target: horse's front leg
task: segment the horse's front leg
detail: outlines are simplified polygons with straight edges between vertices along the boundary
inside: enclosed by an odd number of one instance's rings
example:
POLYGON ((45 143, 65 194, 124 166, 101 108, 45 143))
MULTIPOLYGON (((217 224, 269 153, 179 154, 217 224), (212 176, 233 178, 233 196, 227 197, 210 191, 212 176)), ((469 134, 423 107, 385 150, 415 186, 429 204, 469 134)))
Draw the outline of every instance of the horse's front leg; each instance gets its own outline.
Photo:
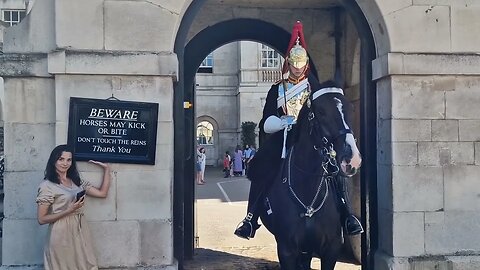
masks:
POLYGON ((290 247, 285 243, 277 240, 277 253, 279 260, 281 270, 299 270, 299 266, 298 268, 299 262, 299 258, 297 250, 296 250, 290 246, 290 247))
POLYGON ((341 244, 340 240, 338 241, 334 241, 329 244, 329 249, 324 251, 320 259, 321 261, 321 270, 334 270, 338 257, 341 248, 341 244))
POLYGON ((300 270, 311 270, 311 266, 312 254, 311 252, 302 252, 299 257, 300 270))
POLYGON ((322 258, 321 261, 321 269, 324 270, 334 270, 336 263, 336 259, 332 258, 322 258))

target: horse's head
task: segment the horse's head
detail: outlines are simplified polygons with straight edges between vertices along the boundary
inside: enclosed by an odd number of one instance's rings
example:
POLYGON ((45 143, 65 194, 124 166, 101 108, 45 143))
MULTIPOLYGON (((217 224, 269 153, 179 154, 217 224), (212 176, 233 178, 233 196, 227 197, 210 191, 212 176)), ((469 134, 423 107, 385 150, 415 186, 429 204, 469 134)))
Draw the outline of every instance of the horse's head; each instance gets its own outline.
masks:
POLYGON ((352 132, 349 118, 351 111, 351 104, 345 98, 342 89, 334 87, 328 87, 316 90, 312 90, 312 92, 307 103, 308 109, 308 118, 310 130, 310 134, 312 137, 315 148, 320 149, 327 149, 331 157, 335 157, 337 165, 338 163, 342 175, 350 177, 354 175, 360 167, 362 159, 352 132), (334 152, 330 151, 330 146, 333 146, 334 152))

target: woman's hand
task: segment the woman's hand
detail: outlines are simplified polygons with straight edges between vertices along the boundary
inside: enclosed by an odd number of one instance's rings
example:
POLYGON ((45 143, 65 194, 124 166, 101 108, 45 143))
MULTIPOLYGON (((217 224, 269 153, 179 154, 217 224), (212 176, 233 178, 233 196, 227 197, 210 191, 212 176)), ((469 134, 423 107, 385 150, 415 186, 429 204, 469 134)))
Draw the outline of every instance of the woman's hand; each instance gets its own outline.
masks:
POLYGON ((110 164, 101 162, 100 161, 90 160, 87 162, 100 166, 105 169, 110 169, 110 164))
POLYGON ((39 224, 41 225, 46 224, 53 223, 62 218, 74 212, 78 209, 82 207, 83 207, 84 203, 85 196, 83 196, 80 200, 74 203, 69 205, 68 208, 61 212, 54 214, 49 214, 49 211, 50 205, 44 204, 40 204, 38 205, 37 214, 37 219, 39 224))
POLYGON ((72 212, 82 207, 83 207, 85 200, 85 195, 83 196, 77 201, 70 206, 72 212))
POLYGON ((92 187, 86 189, 86 193, 91 196, 99 198, 104 198, 107 196, 110 185, 111 179, 111 171, 110 164, 108 163, 104 163, 99 161, 89 160, 88 162, 99 166, 103 168, 104 169, 103 180, 100 188, 92 187))

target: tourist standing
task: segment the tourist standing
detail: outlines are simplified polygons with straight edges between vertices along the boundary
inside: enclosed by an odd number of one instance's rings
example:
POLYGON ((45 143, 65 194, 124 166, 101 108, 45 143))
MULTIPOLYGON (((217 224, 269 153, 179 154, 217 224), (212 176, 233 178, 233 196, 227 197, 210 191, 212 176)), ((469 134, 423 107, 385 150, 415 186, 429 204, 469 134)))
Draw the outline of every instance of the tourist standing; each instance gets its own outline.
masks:
POLYGON ((241 149, 240 145, 237 145, 234 155, 233 174, 236 176, 240 176, 242 175, 243 165, 242 159, 243 157, 243 152, 241 149))
POLYGON ((228 150, 226 152, 223 159, 223 168, 224 174, 225 172, 224 178, 226 178, 230 177, 231 157, 228 150))
POLYGON ((107 197, 111 179, 109 165, 98 161, 88 161, 103 168, 103 180, 100 188, 95 187, 80 177, 72 149, 66 145, 59 145, 52 150, 45 169, 44 181, 40 183, 36 200, 37 206, 37 218, 40 225, 49 224, 49 231, 44 250, 44 269, 49 270, 63 270, 67 269, 86 270, 94 270, 98 268, 88 224, 84 216, 83 209, 85 201, 85 195, 101 198, 107 197))

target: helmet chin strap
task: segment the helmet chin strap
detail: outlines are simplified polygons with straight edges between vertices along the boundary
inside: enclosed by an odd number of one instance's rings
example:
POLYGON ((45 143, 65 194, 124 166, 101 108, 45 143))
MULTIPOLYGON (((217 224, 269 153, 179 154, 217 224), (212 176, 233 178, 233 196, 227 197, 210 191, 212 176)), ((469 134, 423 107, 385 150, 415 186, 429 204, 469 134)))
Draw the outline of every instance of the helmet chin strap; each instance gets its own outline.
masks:
POLYGON ((307 63, 305 66, 304 70, 302 72, 298 77, 294 75, 290 68, 289 72, 288 81, 292 83, 296 84, 301 81, 307 77, 307 72, 309 68, 307 63))

